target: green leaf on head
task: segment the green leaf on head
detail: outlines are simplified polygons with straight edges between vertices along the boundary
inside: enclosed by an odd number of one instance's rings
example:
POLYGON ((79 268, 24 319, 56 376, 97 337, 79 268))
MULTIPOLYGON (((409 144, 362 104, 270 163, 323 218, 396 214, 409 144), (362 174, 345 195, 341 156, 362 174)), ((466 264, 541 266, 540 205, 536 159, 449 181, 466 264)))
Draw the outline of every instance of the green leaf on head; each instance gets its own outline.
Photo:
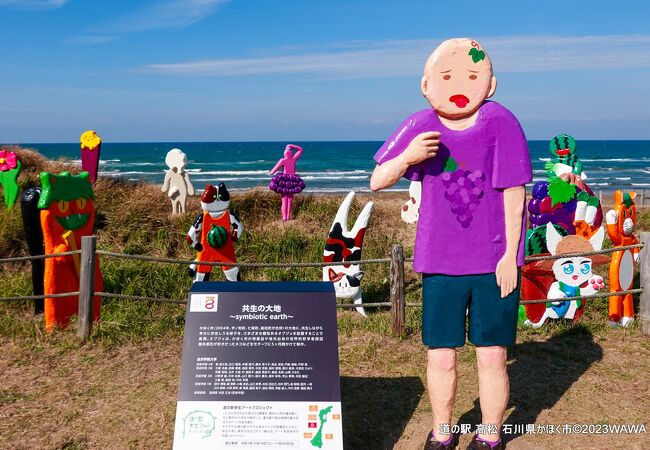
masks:
POLYGON ((482 60, 485 59, 485 52, 474 47, 472 47, 469 52, 470 57, 471 56, 474 63, 477 63, 482 60))

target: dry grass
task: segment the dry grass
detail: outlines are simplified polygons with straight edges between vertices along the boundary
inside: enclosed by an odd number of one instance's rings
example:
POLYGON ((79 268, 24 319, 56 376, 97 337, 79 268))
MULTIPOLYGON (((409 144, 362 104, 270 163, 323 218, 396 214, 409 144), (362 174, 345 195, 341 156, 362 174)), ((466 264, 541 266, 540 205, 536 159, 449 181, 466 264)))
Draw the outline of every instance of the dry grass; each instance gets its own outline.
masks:
MULTIPOLYGON (((0 391, 0 416, 3 426, 0 436, 0 447, 22 449, 119 448, 158 449, 171 447, 182 342, 179 336, 119 346, 107 346, 99 342, 80 344, 65 332, 26 343, 0 337, 3 352, 0 365, 3 381, 0 391)), ((509 369, 512 384, 507 423, 561 424, 566 423, 603 424, 646 423, 650 416, 649 383, 645 375, 650 369, 650 344, 628 330, 614 330, 602 335, 592 335, 585 327, 574 327, 558 333, 541 336, 521 336, 510 356, 509 369)), ((391 338, 382 333, 356 330, 339 334, 345 449, 419 449, 430 428, 430 410, 425 391, 425 355, 418 333, 404 339, 391 338)), ((644 449, 650 442, 647 435, 526 435, 510 440, 508 449, 556 449, 573 447, 583 449, 644 449)), ((459 386, 454 417, 461 423, 477 423, 477 383, 473 348, 467 346, 459 351, 459 386)), ((339 321, 358 321, 354 313, 339 313, 339 321)), ((469 442, 469 436, 463 436, 461 448, 469 442)))

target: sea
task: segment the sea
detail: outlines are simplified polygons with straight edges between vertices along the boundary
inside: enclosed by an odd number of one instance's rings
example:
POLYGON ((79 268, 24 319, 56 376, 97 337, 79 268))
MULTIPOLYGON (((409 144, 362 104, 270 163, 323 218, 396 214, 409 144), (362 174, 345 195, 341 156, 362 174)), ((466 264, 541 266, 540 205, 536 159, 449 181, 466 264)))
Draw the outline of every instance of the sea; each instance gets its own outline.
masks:
MULTIPOLYGON (((194 185, 199 191, 206 183, 224 182, 229 190, 238 191, 267 186, 270 179, 269 171, 282 156, 287 142, 168 142, 146 143, 109 143, 102 143, 101 154, 100 175, 138 181, 161 184, 164 177, 166 153, 173 148, 178 148, 188 155, 187 170, 194 185)), ((382 141, 321 141, 317 142, 291 142, 304 148, 304 153, 298 161, 296 173, 302 177, 306 184, 305 192, 320 193, 341 193, 350 191, 369 192, 369 179, 375 164, 371 158, 381 145, 382 141)), ((650 141, 616 140, 607 141, 579 141, 577 153, 582 161, 588 184, 594 191, 612 191, 617 189, 636 190, 650 189, 650 141)), ((52 159, 66 158, 80 163, 80 143, 20 144, 24 147, 33 148, 52 159)), ((531 140, 529 145, 534 174, 533 183, 545 179, 544 163, 551 159, 547 141, 531 140)), ((408 191, 408 181, 401 180, 390 191, 408 191)))

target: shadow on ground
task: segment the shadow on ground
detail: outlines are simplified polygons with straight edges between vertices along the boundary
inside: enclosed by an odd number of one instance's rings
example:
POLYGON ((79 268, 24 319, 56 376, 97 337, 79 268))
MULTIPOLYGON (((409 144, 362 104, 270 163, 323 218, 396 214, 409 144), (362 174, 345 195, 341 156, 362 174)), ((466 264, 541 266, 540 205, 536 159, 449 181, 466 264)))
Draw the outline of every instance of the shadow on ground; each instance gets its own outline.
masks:
MULTIPOLYGON (((512 425, 512 433, 503 435, 505 442, 510 442, 523 434, 519 427, 535 423, 539 415, 543 410, 552 408, 578 379, 593 363, 602 359, 603 355, 601 346, 594 342, 593 336, 589 330, 581 326, 576 326, 541 342, 528 342, 516 345, 509 353, 510 364, 508 368, 511 389, 509 407, 515 407, 504 423, 512 425)), ((472 424, 472 429, 481 422, 479 402, 477 398, 474 403, 474 408, 464 413, 458 420, 458 424, 472 424)))
POLYGON ((415 410, 424 391, 424 387, 419 377, 382 378, 378 377, 341 377, 344 449, 349 450, 392 449, 398 441, 415 410))

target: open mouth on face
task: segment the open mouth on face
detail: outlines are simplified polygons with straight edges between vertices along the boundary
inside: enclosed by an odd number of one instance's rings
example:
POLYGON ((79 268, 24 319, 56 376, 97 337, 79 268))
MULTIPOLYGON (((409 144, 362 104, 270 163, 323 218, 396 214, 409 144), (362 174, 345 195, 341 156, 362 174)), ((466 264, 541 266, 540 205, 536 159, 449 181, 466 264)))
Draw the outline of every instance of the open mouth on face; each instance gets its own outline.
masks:
POLYGON ((56 218, 60 225, 66 230, 70 230, 75 231, 81 228, 88 222, 90 215, 88 214, 72 214, 67 216, 57 216, 56 218))
POLYGON ((457 94, 452 96, 448 100, 453 103, 458 107, 463 109, 470 101, 467 97, 461 94, 457 94))
POLYGON ((556 152, 558 156, 565 156, 569 154, 570 154, 570 148, 565 148, 567 149, 558 149, 556 152))

